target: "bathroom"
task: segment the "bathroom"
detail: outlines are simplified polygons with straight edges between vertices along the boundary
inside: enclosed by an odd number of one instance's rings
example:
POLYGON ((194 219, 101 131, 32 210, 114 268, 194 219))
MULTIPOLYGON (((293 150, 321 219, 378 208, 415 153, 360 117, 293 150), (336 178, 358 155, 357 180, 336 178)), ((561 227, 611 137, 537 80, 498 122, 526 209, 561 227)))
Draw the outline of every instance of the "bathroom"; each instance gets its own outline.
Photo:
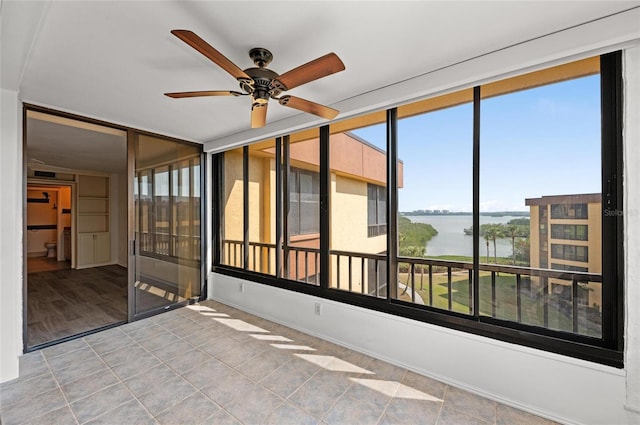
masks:
POLYGON ((71 228, 71 186, 27 185, 27 232, 26 236, 28 264, 28 272, 32 273, 46 269, 70 268, 71 252, 70 240, 71 228))

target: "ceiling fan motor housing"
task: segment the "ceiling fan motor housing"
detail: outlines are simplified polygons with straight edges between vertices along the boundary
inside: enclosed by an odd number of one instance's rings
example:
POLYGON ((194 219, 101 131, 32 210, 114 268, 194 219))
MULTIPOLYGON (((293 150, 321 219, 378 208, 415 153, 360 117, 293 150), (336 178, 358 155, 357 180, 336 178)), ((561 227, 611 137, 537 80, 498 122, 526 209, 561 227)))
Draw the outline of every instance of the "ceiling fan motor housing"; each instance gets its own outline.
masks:
POLYGON ((275 72, 269 69, 257 67, 245 69, 244 72, 252 78, 252 83, 240 80, 240 86, 243 91, 252 95, 257 102, 262 103, 266 103, 270 97, 278 96, 281 91, 272 83, 279 75, 275 72))

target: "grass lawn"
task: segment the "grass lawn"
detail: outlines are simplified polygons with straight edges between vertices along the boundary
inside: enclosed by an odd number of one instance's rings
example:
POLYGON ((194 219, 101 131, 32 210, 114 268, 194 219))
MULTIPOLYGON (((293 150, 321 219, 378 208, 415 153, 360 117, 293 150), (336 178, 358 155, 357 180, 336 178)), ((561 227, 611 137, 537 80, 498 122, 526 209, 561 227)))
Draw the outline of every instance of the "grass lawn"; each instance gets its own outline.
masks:
MULTIPOLYGON (((517 302, 516 275, 502 273, 496 277, 496 318, 512 321, 517 321, 517 302)), ((469 292, 470 284, 467 270, 452 272, 452 311, 469 314, 469 292)), ((543 300, 527 289, 523 289, 521 296, 521 323, 537 326, 544 326, 543 311, 543 300)), ((573 326, 571 314, 560 311, 551 294, 548 312, 548 328, 572 332, 573 326)), ((446 273, 433 273, 433 307, 448 310, 449 297, 446 273)), ((492 316, 491 276, 490 272, 480 272, 480 314, 486 316, 492 316)), ((579 333, 591 336, 600 337, 600 325, 588 319, 586 312, 581 309, 581 314, 579 318, 579 333)), ((416 272, 415 279, 416 292, 423 300, 425 305, 429 305, 429 295, 428 272, 422 275, 416 272)), ((404 284, 408 283, 408 273, 399 273, 399 281, 404 284)), ((409 290, 399 298, 411 302, 409 290)))

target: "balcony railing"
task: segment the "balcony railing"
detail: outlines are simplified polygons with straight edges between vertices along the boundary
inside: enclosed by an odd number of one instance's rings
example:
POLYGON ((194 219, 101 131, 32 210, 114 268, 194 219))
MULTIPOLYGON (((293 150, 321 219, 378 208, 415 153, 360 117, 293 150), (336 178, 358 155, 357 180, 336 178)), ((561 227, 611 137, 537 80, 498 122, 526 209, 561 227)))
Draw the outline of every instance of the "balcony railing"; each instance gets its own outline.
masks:
MULTIPOLYGON (((292 246, 283 246, 283 277, 294 280, 302 281, 306 283, 315 284, 319 283, 317 276, 319 273, 319 249, 306 247, 292 246)), ((275 274, 276 245, 272 244, 257 242, 249 242, 249 263, 246 269, 258 272, 273 275, 275 274)), ((244 245, 243 241, 233 240, 223 240, 223 255, 222 262, 227 265, 242 268, 244 256, 244 245)))
POLYGON ((140 232, 136 232, 136 239, 138 243, 138 248, 140 253, 147 256, 168 259, 172 261, 184 260, 188 261, 200 259, 200 237, 192 235, 180 235, 164 233, 140 232))
MULTIPOLYGON (((597 301, 591 307, 584 300, 583 294, 594 290, 593 286, 601 285, 603 277, 599 274, 492 264, 479 264, 480 315, 524 324, 597 337, 601 337, 601 311, 597 301)), ((397 299, 448 311, 472 315, 474 311, 473 277, 473 263, 424 258, 398 257, 398 278, 397 299)), ((330 284, 331 288, 382 298, 387 298, 386 267, 387 263, 386 255, 330 250, 331 271, 330 284)), ((314 284, 318 284, 319 261, 320 251, 316 248, 285 246, 283 250, 283 263, 284 271, 282 277, 314 284)), ((250 269, 262 273, 275 274, 275 244, 249 242, 250 269)), ((224 240, 224 263, 232 266, 241 267, 243 243, 239 241, 224 240)))

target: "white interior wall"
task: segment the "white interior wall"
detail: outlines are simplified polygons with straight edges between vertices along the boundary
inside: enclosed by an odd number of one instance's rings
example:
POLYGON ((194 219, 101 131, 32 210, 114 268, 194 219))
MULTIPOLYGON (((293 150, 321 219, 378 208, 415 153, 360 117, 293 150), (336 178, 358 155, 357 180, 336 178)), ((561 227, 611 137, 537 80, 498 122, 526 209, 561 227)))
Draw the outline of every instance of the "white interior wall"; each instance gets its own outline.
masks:
POLYGON ((0 282, 0 382, 18 377, 18 357, 22 352, 22 306, 23 242, 22 149, 22 122, 21 106, 17 92, 1 89, 0 94, 0 179, 3 183, 3 206, 0 210, 1 239, 0 244, 0 268, 2 275, 0 282))
POLYGON ((567 424, 627 424, 623 405, 625 394, 625 373, 621 370, 528 348, 353 306, 213 273, 209 278, 211 298, 279 323, 325 339, 504 403, 567 424), (315 303, 321 303, 321 316, 314 315, 315 303), (241 282, 245 288, 240 291, 241 282))

